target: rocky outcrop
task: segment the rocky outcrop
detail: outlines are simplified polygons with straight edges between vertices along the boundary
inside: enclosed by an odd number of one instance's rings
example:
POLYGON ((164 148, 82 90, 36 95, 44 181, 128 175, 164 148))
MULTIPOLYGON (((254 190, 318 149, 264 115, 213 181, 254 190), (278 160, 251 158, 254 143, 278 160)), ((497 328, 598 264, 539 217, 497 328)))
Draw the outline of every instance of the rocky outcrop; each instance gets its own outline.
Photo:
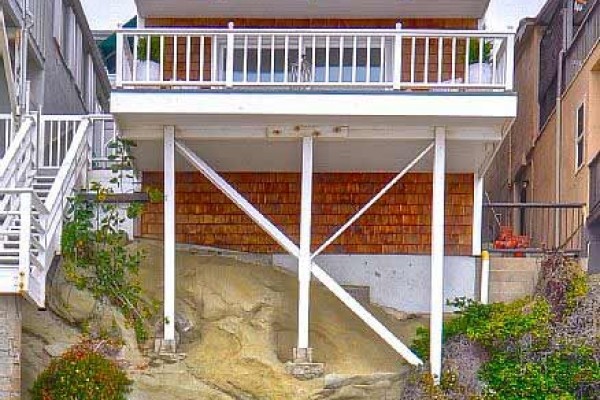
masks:
MULTIPOLYGON (((56 354, 79 339, 82 327, 89 329, 90 321, 104 329, 111 329, 123 338, 125 344, 122 359, 135 383, 130 399, 141 400, 166 399, 372 399, 399 398, 407 368, 402 359, 332 295, 318 284, 313 284, 310 337, 316 361, 325 363, 325 377, 309 381, 297 381, 286 372, 285 362, 291 359, 296 335, 297 277, 267 265, 251 264, 193 249, 177 253, 177 328, 181 340, 180 351, 186 354, 183 361, 171 363, 141 353, 136 345, 134 333, 125 325, 121 315, 111 307, 97 304, 87 293, 78 291, 66 282, 58 270, 49 289, 51 311, 40 312, 27 308, 24 323, 24 384, 29 385, 49 360, 49 353, 56 354)), ((141 267, 140 281, 150 299, 162 301, 162 249, 159 242, 146 241, 135 244, 148 254, 141 267)), ((410 342, 416 326, 425 323, 415 317, 401 319, 373 306, 372 311, 398 336, 410 342)))

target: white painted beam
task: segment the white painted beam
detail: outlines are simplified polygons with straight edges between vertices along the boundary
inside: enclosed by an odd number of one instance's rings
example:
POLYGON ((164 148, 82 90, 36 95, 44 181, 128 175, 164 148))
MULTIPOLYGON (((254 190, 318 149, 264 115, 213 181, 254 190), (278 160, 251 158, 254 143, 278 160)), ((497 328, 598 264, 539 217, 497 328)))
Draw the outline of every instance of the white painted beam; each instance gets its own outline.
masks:
POLYGON ((430 355, 431 373, 439 384, 442 368, 442 341, 443 321, 444 299, 443 286, 445 231, 445 155, 446 139, 445 128, 437 127, 435 131, 435 149, 433 179, 432 234, 431 278, 430 329, 430 355))
POLYGON ((366 204, 354 215, 339 229, 314 252, 311 258, 313 259, 320 254, 340 236, 365 213, 382 197, 425 156, 430 152, 434 145, 433 143, 428 146, 414 159, 383 188, 366 204))
MULTIPOLYGON (((297 258, 300 258, 300 248, 296 245, 229 184, 215 171, 182 142, 176 141, 176 149, 210 181, 229 198, 258 225, 289 253, 297 258)), ((388 344, 408 361, 411 365, 422 365, 422 361, 390 331, 382 324, 313 261, 312 264, 312 272, 314 276, 388 344)))
POLYGON ((175 341, 175 297, 176 291, 175 274, 176 252, 175 254, 176 242, 176 228, 175 177, 175 130, 174 126, 165 126, 164 129, 164 338, 165 342, 171 342, 175 341))
POLYGON ((403 117, 454 118, 473 118, 474 123, 481 118, 493 118, 506 119, 516 117, 517 97, 512 94, 500 95, 496 93, 488 95, 480 95, 453 93, 433 93, 423 94, 399 93, 394 95, 386 94, 339 94, 315 93, 310 91, 287 93, 242 92, 238 91, 225 92, 221 91, 192 92, 178 91, 132 91, 122 90, 111 93, 111 110, 112 114, 151 115, 200 115, 285 116, 403 117))
POLYGON ((474 174, 474 191, 473 212, 472 235, 472 254, 477 257, 481 256, 482 227, 483 207, 484 183, 484 178, 478 174, 474 174))
POLYGON ((298 349, 309 349, 309 325, 310 303, 311 263, 311 242, 312 198, 313 176, 313 137, 304 137, 302 140, 302 171, 301 204, 300 241, 300 249, 298 269, 299 289, 298 312, 298 349))

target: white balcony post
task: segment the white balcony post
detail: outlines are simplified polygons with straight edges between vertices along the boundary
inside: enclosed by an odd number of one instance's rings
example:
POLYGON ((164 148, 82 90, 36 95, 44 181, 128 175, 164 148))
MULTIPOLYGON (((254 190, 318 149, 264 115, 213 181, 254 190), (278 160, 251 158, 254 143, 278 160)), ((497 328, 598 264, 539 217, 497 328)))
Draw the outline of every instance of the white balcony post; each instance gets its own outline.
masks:
POLYGON ((394 52, 393 75, 393 89, 398 91, 401 87, 402 73, 402 34, 401 36, 402 24, 397 22, 396 27, 397 34, 395 34, 394 45, 394 52))
POLYGON ((472 229, 472 255, 476 257, 481 256, 481 242, 482 226, 483 204, 484 184, 484 180, 482 176, 476 173, 474 176, 473 222, 472 229))
POLYGON ((309 346, 309 320, 310 298, 311 268, 311 227, 312 205, 313 167, 313 137, 304 137, 302 141, 302 180, 300 242, 300 255, 298 261, 299 295, 298 306, 298 340, 295 359, 297 358, 305 362, 311 362, 309 346))
POLYGON ((20 224, 19 247, 19 291, 24 292, 28 291, 29 287, 29 271, 31 264, 31 250, 32 216, 32 193, 28 192, 20 193, 20 224))
POLYGON ((445 147, 446 135, 445 128, 435 127, 435 150, 433 172, 433 197, 432 216, 431 281, 430 354, 431 372, 436 382, 439 383, 442 369, 442 339, 444 299, 443 286, 444 260, 445 196, 445 147))
POLYGON ((123 51, 124 51, 123 47, 123 43, 124 37, 122 32, 117 32, 116 35, 116 88, 120 88, 124 85, 122 84, 123 80, 123 66, 124 56, 123 51))
POLYGON ((175 126, 165 126, 164 129, 164 339, 165 343, 174 343, 175 339, 175 263, 176 259, 175 252, 176 241, 175 220, 176 215, 175 200, 175 126))
POLYGON ((514 63, 515 41, 515 35, 511 34, 507 36, 506 59, 506 74, 505 87, 506 91, 512 91, 514 88, 514 70, 515 66, 514 63))
POLYGON ((226 56, 226 87, 233 87, 234 71, 233 62, 234 64, 234 51, 235 47, 234 26, 234 22, 229 22, 228 24, 226 56))

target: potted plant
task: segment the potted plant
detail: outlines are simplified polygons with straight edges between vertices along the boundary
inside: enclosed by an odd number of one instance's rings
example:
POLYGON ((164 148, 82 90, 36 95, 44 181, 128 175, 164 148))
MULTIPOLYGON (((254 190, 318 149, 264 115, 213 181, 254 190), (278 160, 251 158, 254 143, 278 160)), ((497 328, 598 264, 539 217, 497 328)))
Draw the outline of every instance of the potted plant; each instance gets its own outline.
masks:
POLYGON ((147 38, 143 37, 138 40, 138 44, 136 64, 136 81, 160 81, 160 38, 156 36, 150 38, 149 44, 147 38))
POLYGON ((469 50, 469 60, 468 83, 477 84, 488 84, 492 83, 492 68, 491 61, 493 46, 492 42, 484 40, 480 59, 480 46, 481 40, 475 39, 470 41, 469 50), (481 77, 479 76, 481 71, 481 77))

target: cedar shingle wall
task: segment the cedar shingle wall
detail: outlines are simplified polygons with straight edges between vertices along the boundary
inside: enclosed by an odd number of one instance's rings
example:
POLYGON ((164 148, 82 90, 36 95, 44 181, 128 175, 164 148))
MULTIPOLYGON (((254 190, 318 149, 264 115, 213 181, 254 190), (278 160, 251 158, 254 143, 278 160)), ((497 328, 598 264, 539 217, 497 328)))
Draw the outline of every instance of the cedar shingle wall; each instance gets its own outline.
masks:
MULTIPOLYGON (((189 27, 222 28, 227 26, 228 22, 233 21, 236 27, 241 28, 383 28, 393 29, 398 19, 355 19, 349 20, 327 19, 287 19, 199 18, 148 18, 145 23, 147 27, 189 27)), ((404 29, 477 29, 477 20, 471 19, 402 19, 404 29)), ((201 43, 199 37, 190 40, 190 80, 200 80, 200 50, 201 43)), ((417 82, 424 81, 425 45, 424 38, 416 41, 415 54, 416 71, 415 78, 417 82)), ((452 79, 452 43, 450 39, 445 39, 443 49, 442 81, 446 81, 452 79)), ((437 81, 438 73, 438 39, 432 38, 429 43, 430 56, 428 81, 437 81)), ((177 66, 177 79, 182 80, 186 79, 186 44, 184 38, 179 38, 177 48, 178 61, 177 66)), ((166 37, 165 42, 165 52, 166 62, 164 74, 166 80, 172 80, 174 59, 173 54, 173 39, 166 37)), ((456 44, 458 57, 455 61, 456 78, 464 78, 465 63, 464 59, 466 40, 458 40, 456 44)), ((403 59, 402 78, 405 82, 410 80, 411 50, 410 40, 406 39, 403 44, 403 59)), ((204 52, 203 81, 210 81, 211 69, 211 40, 207 37, 204 44, 204 52)))
MULTIPOLYGON (((432 174, 416 173, 406 176, 329 248, 326 252, 341 254, 426 254, 430 252, 432 184, 432 174)), ((282 253, 282 249, 226 197, 199 173, 177 173, 176 183, 177 223, 176 230, 178 242, 218 247, 256 253, 282 253)), ((315 175, 313 192, 313 247, 317 247, 322 243, 394 176, 386 173, 329 173, 315 175)), ((300 175, 292 173, 224 173, 224 177, 229 182, 276 225, 297 243, 299 238, 300 190, 300 175)), ((470 255, 473 194, 473 176, 469 174, 448 174, 447 178, 446 223, 446 252, 453 255, 470 255)), ((141 233, 143 237, 161 238, 163 231, 163 204, 148 204, 142 218, 141 233)), ((143 185, 162 188, 162 172, 144 172, 143 185)))

